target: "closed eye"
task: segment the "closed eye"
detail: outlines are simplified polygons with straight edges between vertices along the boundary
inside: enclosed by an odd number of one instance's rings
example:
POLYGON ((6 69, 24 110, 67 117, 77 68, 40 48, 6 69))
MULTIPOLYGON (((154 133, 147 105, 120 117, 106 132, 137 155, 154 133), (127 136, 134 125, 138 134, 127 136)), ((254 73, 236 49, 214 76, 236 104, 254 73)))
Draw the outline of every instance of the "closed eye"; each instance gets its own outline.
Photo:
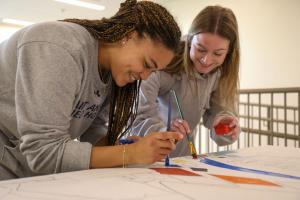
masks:
POLYGON ((150 70, 152 69, 150 65, 146 62, 144 62, 144 68, 150 70))
POLYGON ((220 53, 214 53, 214 55, 220 57, 218 56, 222 56, 222 54, 220 53))
POLYGON ((203 53, 207 52, 208 51, 202 48, 197 48, 196 46, 197 51, 203 53))
POLYGON ((151 58, 151 60, 153 64, 151 67, 150 63, 149 65, 147 61, 144 62, 144 68, 151 71, 156 71, 157 69, 157 67, 156 62, 154 62, 151 58))

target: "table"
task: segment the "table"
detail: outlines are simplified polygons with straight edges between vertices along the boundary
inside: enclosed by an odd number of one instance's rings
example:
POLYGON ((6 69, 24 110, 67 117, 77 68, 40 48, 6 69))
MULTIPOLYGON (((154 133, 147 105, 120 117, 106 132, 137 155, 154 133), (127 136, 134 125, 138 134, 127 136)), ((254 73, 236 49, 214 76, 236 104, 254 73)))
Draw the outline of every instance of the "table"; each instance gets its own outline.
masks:
POLYGON ((178 167, 165 167, 164 163, 160 162, 147 166, 131 166, 128 168, 112 168, 88 170, 50 175, 26 178, 4 181, 0 181, 0 199, 3 200, 53 200, 76 200, 139 199, 153 199, 192 200, 196 199, 225 200, 241 199, 246 200, 263 200, 267 199, 278 200, 300 200, 300 148, 293 148, 269 146, 242 149, 235 151, 227 151, 209 154, 201 157, 201 159, 194 160, 191 156, 174 158, 170 160, 171 164, 178 165, 178 167))

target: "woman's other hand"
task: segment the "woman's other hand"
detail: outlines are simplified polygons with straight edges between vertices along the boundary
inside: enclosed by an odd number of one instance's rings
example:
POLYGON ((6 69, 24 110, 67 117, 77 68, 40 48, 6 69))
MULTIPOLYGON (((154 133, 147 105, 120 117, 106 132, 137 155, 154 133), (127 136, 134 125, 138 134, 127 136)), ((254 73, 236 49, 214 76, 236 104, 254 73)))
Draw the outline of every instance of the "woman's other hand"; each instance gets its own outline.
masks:
POLYGON ((215 118, 214 120, 213 127, 215 127, 219 125, 219 124, 223 124, 226 126, 228 126, 228 131, 224 132, 220 134, 221 138, 222 136, 228 138, 230 138, 232 142, 233 141, 237 140, 241 131, 241 130, 238 119, 237 117, 229 114, 218 114, 215 118))

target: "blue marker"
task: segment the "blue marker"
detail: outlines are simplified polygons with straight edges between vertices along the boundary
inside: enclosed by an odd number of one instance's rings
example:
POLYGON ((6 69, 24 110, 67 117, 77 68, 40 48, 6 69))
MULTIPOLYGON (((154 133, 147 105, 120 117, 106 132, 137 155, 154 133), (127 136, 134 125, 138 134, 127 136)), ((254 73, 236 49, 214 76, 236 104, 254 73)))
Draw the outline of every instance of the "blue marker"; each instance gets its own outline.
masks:
POLYGON ((120 139, 119 142, 120 145, 129 144, 131 144, 135 142, 134 140, 130 139, 120 139))
POLYGON ((165 159, 165 166, 170 166, 169 157, 169 155, 167 155, 165 159))

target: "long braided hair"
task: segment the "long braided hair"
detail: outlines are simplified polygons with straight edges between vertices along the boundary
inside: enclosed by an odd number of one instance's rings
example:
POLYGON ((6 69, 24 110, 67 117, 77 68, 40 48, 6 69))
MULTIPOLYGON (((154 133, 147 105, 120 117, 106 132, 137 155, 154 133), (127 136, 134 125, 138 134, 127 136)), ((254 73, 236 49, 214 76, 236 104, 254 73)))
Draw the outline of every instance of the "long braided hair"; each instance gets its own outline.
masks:
MULTIPOLYGON (((76 23, 86 28, 94 38, 102 42, 111 43, 118 42, 132 32, 136 31, 141 38, 145 34, 155 41, 160 42, 169 49, 176 52, 179 46, 181 34, 180 30, 176 22, 170 13, 163 7, 153 2, 147 1, 126 0, 121 6, 118 12, 110 18, 103 18, 99 20, 65 19, 64 21, 76 23)), ((138 103, 138 94, 141 80, 127 85, 119 88, 113 80, 112 87, 112 96, 110 104, 109 122, 107 136, 108 144, 113 146, 117 139, 125 134, 131 126, 136 116, 138 103)))

